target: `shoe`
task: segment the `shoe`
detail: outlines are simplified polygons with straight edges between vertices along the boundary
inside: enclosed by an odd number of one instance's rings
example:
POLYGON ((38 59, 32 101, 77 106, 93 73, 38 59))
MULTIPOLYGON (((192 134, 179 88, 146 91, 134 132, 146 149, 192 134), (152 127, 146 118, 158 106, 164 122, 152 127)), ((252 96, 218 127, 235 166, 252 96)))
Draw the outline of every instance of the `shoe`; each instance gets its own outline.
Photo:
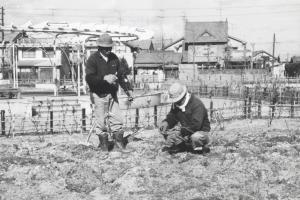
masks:
POLYGON ((115 145, 114 141, 108 141, 108 151, 112 151, 115 145))
POLYGON ((192 150, 191 153, 198 154, 205 154, 210 153, 210 148, 206 146, 202 146, 204 147, 198 147, 192 150))
POLYGON ((116 132, 114 135, 114 138, 116 142, 116 146, 122 149, 125 149, 128 143, 128 137, 124 137, 124 131, 118 131, 120 132, 116 132))
POLYGON ((179 146, 175 146, 169 147, 166 146, 162 148, 162 152, 168 152, 170 154, 175 154, 181 152, 185 151, 184 150, 184 149, 177 147, 179 146))

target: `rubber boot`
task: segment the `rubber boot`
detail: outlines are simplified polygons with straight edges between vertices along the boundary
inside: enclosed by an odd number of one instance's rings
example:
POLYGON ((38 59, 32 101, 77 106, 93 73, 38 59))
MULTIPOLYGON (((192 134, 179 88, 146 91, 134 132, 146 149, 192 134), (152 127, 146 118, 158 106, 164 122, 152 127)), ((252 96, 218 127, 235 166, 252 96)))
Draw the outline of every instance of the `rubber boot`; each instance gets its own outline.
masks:
POLYGON ((185 144, 183 143, 179 143, 181 144, 170 146, 171 147, 166 146, 162 148, 162 152, 168 152, 170 154, 174 154, 178 153, 183 152, 186 150, 185 144))
POLYGON ((110 150, 109 149, 108 136, 108 134, 106 133, 102 134, 99 134, 98 137, 99 139, 99 143, 98 148, 101 148, 101 150, 106 151, 110 150))
POLYGON ((115 145, 113 135, 109 135, 108 138, 108 151, 112 151, 115 145))
POLYGON ((115 132, 114 136, 115 138, 117 148, 118 147, 122 149, 125 149, 127 144, 128 144, 128 139, 127 137, 123 137, 124 135, 124 131, 117 131, 119 132, 115 132))

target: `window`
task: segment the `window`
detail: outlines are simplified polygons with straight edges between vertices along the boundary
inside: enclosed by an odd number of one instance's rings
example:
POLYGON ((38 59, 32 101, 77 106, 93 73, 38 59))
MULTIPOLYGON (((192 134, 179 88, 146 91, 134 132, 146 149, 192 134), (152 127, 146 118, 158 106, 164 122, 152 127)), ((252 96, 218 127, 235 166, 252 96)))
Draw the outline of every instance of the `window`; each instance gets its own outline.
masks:
POLYGON ((199 36, 201 37, 211 37, 213 35, 211 34, 207 31, 206 31, 199 36))
POLYGON ((55 52, 54 54, 54 50, 43 50, 42 53, 43 58, 54 58, 55 52))
POLYGON ((24 50, 22 53, 22 57, 25 58, 35 58, 36 56, 36 51, 34 50, 24 50))

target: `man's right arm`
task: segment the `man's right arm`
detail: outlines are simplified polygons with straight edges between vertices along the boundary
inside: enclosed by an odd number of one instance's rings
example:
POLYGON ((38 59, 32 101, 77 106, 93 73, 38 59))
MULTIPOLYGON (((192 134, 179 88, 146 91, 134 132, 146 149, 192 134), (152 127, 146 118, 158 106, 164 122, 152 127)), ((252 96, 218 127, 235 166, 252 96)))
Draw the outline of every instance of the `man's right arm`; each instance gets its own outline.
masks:
MULTIPOLYGON (((175 109, 173 108, 171 108, 170 112, 168 113, 165 120, 162 121, 166 121, 168 124, 168 129, 170 129, 174 127, 178 122, 178 120, 175 113, 175 109)), ((173 105, 171 106, 173 107, 173 105)))

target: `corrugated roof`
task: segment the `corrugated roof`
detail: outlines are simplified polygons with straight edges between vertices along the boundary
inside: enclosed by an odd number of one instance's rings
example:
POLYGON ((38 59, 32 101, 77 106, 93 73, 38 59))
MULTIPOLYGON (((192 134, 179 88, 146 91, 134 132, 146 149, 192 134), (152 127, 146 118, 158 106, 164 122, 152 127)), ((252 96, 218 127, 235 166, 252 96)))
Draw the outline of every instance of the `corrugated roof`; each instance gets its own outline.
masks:
POLYGON ((136 64, 157 64, 168 63, 173 64, 177 64, 181 63, 181 59, 182 55, 181 53, 177 53, 172 51, 156 51, 154 52, 146 52, 138 54, 135 61, 136 64))
POLYGON ((228 40, 228 25, 227 21, 223 22, 221 21, 219 22, 187 22, 185 26, 185 42, 188 43, 198 42, 202 43, 211 42, 227 42, 228 40))

